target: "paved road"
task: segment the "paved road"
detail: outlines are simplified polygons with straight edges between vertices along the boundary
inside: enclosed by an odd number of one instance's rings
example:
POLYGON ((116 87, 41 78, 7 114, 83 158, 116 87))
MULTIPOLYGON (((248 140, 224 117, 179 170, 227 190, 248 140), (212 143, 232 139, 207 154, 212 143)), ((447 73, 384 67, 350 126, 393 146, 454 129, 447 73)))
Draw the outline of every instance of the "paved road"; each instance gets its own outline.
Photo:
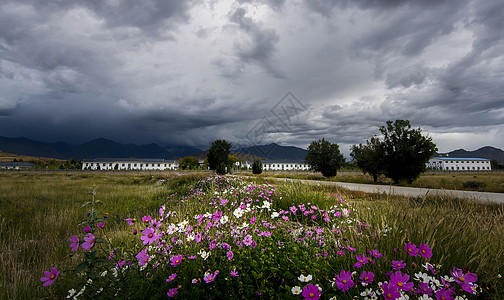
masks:
POLYGON ((353 183, 334 182, 310 180, 304 180, 281 178, 268 178, 268 179, 284 181, 300 182, 308 184, 333 185, 353 191, 361 191, 367 193, 376 193, 392 195, 413 196, 412 197, 430 195, 440 195, 444 196, 475 200, 483 202, 488 202, 504 204, 504 193, 494 193, 470 191, 447 190, 405 187, 363 184, 353 183))

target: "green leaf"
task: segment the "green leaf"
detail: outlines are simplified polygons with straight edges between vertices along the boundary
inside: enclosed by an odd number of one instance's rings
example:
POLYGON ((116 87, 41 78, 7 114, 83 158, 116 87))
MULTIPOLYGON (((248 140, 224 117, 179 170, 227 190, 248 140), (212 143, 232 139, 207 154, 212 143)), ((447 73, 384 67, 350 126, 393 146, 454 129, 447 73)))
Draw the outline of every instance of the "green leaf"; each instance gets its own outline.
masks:
POLYGON ((95 243, 107 243, 108 245, 108 243, 105 239, 99 238, 95 238, 95 243))
POLYGON ((89 265, 88 262, 83 262, 77 266, 74 270, 74 273, 77 274, 81 272, 87 268, 88 268, 89 265))

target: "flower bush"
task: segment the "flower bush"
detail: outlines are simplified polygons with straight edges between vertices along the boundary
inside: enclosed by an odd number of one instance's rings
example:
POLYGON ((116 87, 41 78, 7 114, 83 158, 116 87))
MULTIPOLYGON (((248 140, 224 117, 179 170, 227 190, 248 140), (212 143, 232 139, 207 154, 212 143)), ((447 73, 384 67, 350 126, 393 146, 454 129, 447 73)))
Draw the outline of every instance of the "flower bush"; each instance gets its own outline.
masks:
MULTIPOLYGON (((454 299, 458 297, 475 297, 480 291, 477 283, 477 275, 453 265, 449 274, 440 274, 441 267, 430 261, 436 251, 421 241, 407 241, 400 246, 401 241, 387 240, 387 230, 381 230, 362 220, 359 212, 339 195, 331 195, 328 207, 306 203, 301 199, 286 206, 281 189, 268 183, 259 185, 236 178, 212 176, 169 196, 156 214, 145 216, 138 222, 131 217, 124 220, 131 228, 129 236, 110 240, 106 234, 107 216, 100 217, 95 208, 94 194, 87 217, 79 226, 84 227, 80 236, 72 235, 69 239, 69 251, 83 260, 68 277, 76 283, 75 288, 69 291, 68 298, 151 298, 172 297, 186 299, 252 298, 256 297, 290 299, 328 299, 360 297, 366 299, 435 299, 454 299), (383 253, 379 247, 380 242, 397 243, 401 248, 393 253, 383 253)), ((41 279, 45 285, 50 285, 58 278, 59 272, 52 267, 51 272, 46 271, 41 279)))

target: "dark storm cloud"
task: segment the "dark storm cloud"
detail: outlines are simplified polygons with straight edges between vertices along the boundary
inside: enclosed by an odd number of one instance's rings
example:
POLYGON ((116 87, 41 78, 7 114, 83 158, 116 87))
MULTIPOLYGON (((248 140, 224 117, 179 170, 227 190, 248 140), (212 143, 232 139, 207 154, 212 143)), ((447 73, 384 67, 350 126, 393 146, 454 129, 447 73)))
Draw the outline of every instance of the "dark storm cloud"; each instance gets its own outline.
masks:
POLYGON ((409 119, 414 126, 425 128, 447 152, 455 148, 482 146, 488 144, 504 148, 504 60, 504 2, 497 0, 396 1, 392 0, 274 0, 139 1, 121 0, 60 1, 9 0, 0 2, 0 135, 22 136, 49 141, 84 142, 99 136, 123 142, 185 143, 206 146, 215 138, 243 141, 256 124, 271 117, 274 107, 288 91, 292 91, 309 111, 285 126, 267 131, 262 140, 305 147, 313 140, 323 137, 342 144, 341 149, 347 152, 351 144, 366 142, 388 120, 409 119))

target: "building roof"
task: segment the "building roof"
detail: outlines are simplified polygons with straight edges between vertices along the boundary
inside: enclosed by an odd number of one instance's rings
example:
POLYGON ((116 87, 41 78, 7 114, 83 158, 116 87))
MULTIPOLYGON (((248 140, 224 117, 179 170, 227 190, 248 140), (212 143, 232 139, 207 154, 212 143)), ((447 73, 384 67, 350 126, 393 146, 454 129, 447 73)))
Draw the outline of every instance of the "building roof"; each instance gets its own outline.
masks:
POLYGON ((433 157, 433 159, 436 159, 448 161, 457 161, 464 160, 481 161, 490 161, 490 159, 480 158, 465 158, 447 157, 433 157))

